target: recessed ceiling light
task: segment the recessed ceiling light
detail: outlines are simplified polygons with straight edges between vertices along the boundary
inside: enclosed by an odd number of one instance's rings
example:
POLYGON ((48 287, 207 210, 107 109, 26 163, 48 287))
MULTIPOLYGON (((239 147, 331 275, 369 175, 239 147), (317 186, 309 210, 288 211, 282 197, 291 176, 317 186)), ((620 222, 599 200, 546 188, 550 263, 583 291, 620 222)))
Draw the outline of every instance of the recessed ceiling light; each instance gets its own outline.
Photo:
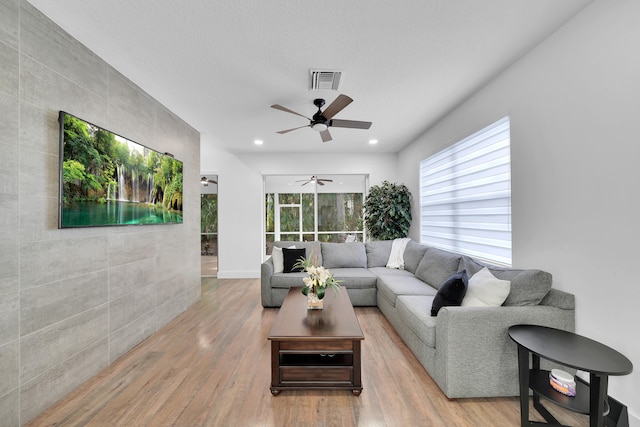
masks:
POLYGON ((263 141, 258 139, 256 139, 255 141, 254 139, 254 144, 257 145, 263 145, 263 141))
POLYGON ((376 139, 371 139, 370 141, 369 139, 369 144, 374 145, 378 143, 378 140, 376 139))

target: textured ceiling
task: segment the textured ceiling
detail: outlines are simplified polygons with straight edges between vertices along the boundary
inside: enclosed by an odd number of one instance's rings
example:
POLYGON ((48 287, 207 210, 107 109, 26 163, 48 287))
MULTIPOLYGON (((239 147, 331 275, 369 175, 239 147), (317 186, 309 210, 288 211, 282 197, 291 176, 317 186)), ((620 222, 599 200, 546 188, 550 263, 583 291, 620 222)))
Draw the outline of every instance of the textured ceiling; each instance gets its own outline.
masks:
POLYGON ((321 2, 294 0, 187 0, 29 0, 35 7, 202 133, 202 144, 212 144, 236 153, 287 152, 397 152, 476 90, 565 23, 592 0, 349 0, 325 0, 321 2), (280 104, 309 117, 314 114, 313 98, 325 98, 328 105, 339 93, 331 90, 309 91, 309 68, 341 69, 345 73, 340 91, 355 100, 334 118, 373 121, 373 126, 368 130, 330 128, 334 140, 323 144, 318 134, 307 127, 281 136, 276 131, 309 124, 304 118, 269 108, 270 104, 280 104), (265 141, 262 146, 254 146, 255 138, 265 141), (380 141, 375 147, 368 144, 370 138, 380 141))

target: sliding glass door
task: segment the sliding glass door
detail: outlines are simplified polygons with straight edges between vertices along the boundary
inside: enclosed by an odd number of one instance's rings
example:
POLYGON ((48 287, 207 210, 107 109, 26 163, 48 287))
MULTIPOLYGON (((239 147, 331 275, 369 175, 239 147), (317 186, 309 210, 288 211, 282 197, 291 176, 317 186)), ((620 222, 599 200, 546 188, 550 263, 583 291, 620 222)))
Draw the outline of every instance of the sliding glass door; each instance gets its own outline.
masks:
POLYGON ((265 203, 265 255, 271 254, 272 241, 314 241, 333 242, 364 241, 363 206, 368 180, 367 175, 316 175, 310 176, 288 175, 264 175, 265 203))

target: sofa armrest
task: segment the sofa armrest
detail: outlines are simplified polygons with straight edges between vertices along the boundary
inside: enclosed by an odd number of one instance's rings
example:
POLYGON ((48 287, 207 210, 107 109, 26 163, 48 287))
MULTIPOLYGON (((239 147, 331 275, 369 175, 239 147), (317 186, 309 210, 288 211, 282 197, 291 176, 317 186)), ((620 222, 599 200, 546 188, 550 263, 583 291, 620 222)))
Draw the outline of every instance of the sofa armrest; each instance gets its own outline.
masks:
POLYGON ((508 337, 508 327, 518 324, 534 324, 572 331, 575 329, 575 311, 551 306, 538 305, 533 306, 467 307, 444 307, 439 311, 436 322, 436 334, 437 368, 447 373, 445 384, 446 394, 461 397, 483 395, 484 390, 503 390, 506 395, 518 395, 517 370, 517 345, 508 337))
POLYGON ((553 306, 558 308, 571 310, 575 309, 575 295, 564 291, 552 288, 542 300, 540 305, 553 306))
POLYGON ((274 273, 274 265, 271 257, 261 264, 261 302, 263 307, 270 307, 273 305, 271 295, 271 278, 274 273))

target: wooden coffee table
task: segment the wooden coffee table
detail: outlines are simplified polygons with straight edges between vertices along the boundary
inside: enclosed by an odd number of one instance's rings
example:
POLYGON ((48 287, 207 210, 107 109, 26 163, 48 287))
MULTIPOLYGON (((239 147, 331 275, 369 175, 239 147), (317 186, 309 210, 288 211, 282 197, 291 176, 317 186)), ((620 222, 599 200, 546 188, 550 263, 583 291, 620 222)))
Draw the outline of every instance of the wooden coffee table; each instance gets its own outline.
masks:
POLYGON ((346 290, 341 288, 337 294, 331 290, 326 293, 323 310, 307 310, 306 297, 301 292, 301 287, 293 287, 289 292, 273 324, 268 338, 271 342, 271 393, 275 396, 283 390, 316 389, 338 389, 351 390, 356 397, 362 392, 361 373, 361 342, 364 337, 346 290))

